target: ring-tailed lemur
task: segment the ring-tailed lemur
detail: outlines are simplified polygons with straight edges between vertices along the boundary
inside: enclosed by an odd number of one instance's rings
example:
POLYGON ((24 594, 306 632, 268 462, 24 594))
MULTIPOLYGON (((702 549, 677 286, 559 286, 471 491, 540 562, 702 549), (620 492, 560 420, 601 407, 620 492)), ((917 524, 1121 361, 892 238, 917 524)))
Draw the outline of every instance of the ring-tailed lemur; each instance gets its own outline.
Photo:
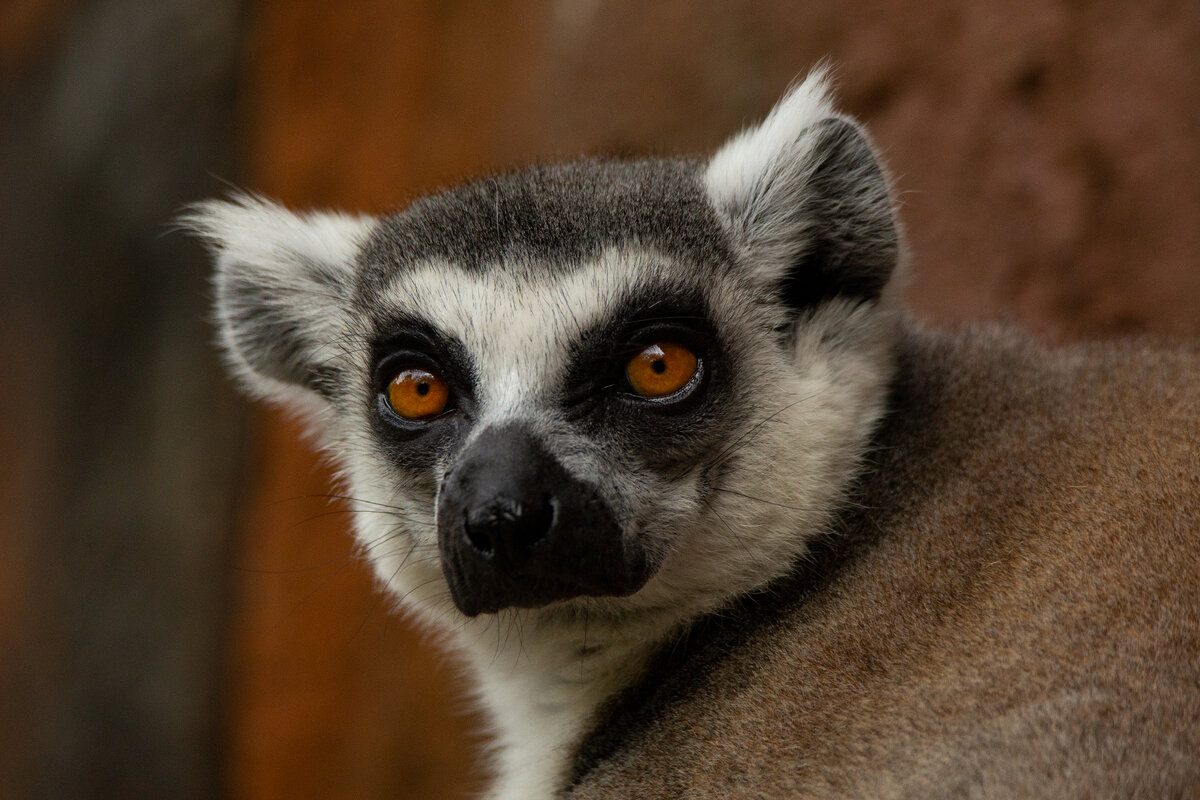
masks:
POLYGON ((1196 779, 1200 734, 1196 468, 1196 354, 1046 354, 1003 333, 950 338, 916 332, 893 308, 904 256, 887 180, 861 128, 835 111, 819 73, 793 89, 765 119, 704 160, 579 161, 478 180, 423 199, 385 219, 289 211, 252 196, 201 205, 189 221, 214 247, 220 337, 234 370, 253 394, 308 412, 357 506, 357 534, 388 591, 430 624, 447 629, 473 665, 498 738, 498 798, 1062 795, 1179 788, 1196 779), (1133 421, 1155 430, 1165 402, 1178 416, 1147 451, 1133 421))

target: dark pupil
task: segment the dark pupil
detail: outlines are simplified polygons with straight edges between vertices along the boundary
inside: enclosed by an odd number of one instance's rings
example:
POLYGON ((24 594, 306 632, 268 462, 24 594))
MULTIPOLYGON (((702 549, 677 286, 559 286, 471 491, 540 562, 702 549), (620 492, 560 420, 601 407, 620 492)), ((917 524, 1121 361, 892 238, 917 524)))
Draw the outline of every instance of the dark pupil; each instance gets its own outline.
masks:
POLYGON ((653 361, 651 367, 653 371, 657 374, 662 374, 666 372, 667 367, 665 363, 662 359, 658 359, 653 361))
POLYGON ((430 390, 429 382, 422 381, 416 385, 416 390, 419 395, 424 396, 428 394, 430 390))

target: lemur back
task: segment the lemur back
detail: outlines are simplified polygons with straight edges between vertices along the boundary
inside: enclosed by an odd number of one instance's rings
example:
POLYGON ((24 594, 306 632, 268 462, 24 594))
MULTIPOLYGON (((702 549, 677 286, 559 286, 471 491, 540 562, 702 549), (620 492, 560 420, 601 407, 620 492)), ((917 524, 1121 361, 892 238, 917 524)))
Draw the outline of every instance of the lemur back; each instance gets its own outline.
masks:
POLYGON ((789 577, 690 630, 635 686, 609 705, 577 761, 571 798, 709 798, 1194 797, 1200 790, 1200 548, 1200 346, 1170 350, 1148 344, 1094 345, 1049 351, 1010 331, 989 328, 950 335, 905 327, 888 417, 876 436, 871 463, 834 535, 789 577))
POLYGON ((497 798, 602 797, 818 797, 1172 794, 1196 783, 1200 646, 1197 352, 1131 346, 1047 351, 995 330, 956 337, 917 331, 895 305, 907 264, 889 182, 862 128, 836 111, 820 72, 790 91, 770 115, 707 158, 588 161, 527 169, 450 188, 383 218, 290 212, 252 195, 198 205, 188 221, 214 248, 220 343, 249 392, 303 414, 339 468, 363 553, 397 604, 436 629, 466 658, 496 729, 497 798))

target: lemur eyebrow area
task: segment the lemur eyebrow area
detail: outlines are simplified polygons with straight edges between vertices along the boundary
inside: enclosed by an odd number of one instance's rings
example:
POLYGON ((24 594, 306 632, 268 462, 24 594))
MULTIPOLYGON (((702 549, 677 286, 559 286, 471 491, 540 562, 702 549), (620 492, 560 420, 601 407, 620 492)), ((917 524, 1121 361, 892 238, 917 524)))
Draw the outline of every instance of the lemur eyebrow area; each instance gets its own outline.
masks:
POLYGON ((626 374, 630 385, 638 395, 648 398, 660 398, 669 396, 683 389, 696 375, 699 363, 695 354, 684 346, 671 342, 655 342, 646 347, 629 360, 626 366, 626 374))
POLYGON ((429 419, 440 414, 446 409, 449 395, 449 387, 446 381, 438 376, 423 369, 412 367, 401 370, 392 380, 387 389, 388 401, 393 411, 403 418, 415 420, 429 419))

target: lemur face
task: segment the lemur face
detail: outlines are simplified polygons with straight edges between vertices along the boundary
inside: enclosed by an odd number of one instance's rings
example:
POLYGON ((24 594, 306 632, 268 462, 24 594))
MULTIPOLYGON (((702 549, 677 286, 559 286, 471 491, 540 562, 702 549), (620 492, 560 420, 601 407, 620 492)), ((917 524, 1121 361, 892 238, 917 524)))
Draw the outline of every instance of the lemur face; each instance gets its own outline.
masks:
MULTIPOLYGON (((419 501, 434 509, 441 565, 456 605, 465 613, 534 606, 578 596, 623 596, 638 591, 667 557, 679 531, 702 510, 720 465, 719 452, 749 408, 750 369, 770 367, 761 354, 739 352, 735 344, 770 320, 747 318, 753 295, 729 279, 729 258, 716 225, 691 249, 644 243, 571 240, 554 252, 496 253, 500 260, 473 265, 455 264, 446 252, 427 257, 411 270, 392 271, 394 230, 409 223, 403 214, 381 225, 363 257, 371 308, 371 381, 365 402, 380 470, 400 484, 425 476, 429 489, 419 501), (726 314, 711 306, 722 282, 724 293, 742 293, 726 314), (432 394, 439 400, 426 410, 421 399, 432 394)), ((681 181, 687 172, 676 165, 575 166, 564 171, 572 180, 582 176, 644 194, 643 170, 665 170, 681 181)), ((471 185, 469 193, 503 195, 505 204, 543 203, 548 184, 562 182, 564 172, 548 171, 527 198, 517 197, 508 186, 471 185)), ((661 223, 663 196, 643 204, 640 197, 608 197, 649 222, 661 223)), ((563 202, 589 204, 591 196, 563 202)), ((560 207, 550 219, 572 211, 560 207)), ((440 208, 439 219, 455 214, 440 208)))
POLYGON ((887 187, 865 139, 853 124, 832 115, 818 82, 811 80, 787 97, 762 126, 734 140, 709 161, 579 162, 478 181, 429 197, 386 219, 297 214, 251 198, 203 206, 192 219, 218 251, 218 308, 224 343, 238 372, 259 393, 309 410, 358 504, 358 537, 380 576, 397 595, 427 611, 452 605, 467 616, 536 608, 588 607, 621 615, 639 609, 709 607, 779 576, 829 520, 880 411, 887 374, 887 318, 880 299, 900 252, 887 187))
POLYGON ((392 485, 424 485, 405 501, 435 511, 437 547, 449 592, 462 613, 494 612, 507 607, 536 607, 580 596, 627 596, 639 590, 667 558, 680 533, 708 505, 722 446, 752 405, 750 369, 769 369, 770 361, 735 346, 773 323, 747 287, 732 279, 731 245, 703 195, 697 165, 669 161, 616 164, 586 163, 546 169, 475 183, 424 201, 376 226, 359 258, 357 294, 368 313, 362 335, 370 355, 364 396, 350 401, 365 408, 376 474, 392 485))

